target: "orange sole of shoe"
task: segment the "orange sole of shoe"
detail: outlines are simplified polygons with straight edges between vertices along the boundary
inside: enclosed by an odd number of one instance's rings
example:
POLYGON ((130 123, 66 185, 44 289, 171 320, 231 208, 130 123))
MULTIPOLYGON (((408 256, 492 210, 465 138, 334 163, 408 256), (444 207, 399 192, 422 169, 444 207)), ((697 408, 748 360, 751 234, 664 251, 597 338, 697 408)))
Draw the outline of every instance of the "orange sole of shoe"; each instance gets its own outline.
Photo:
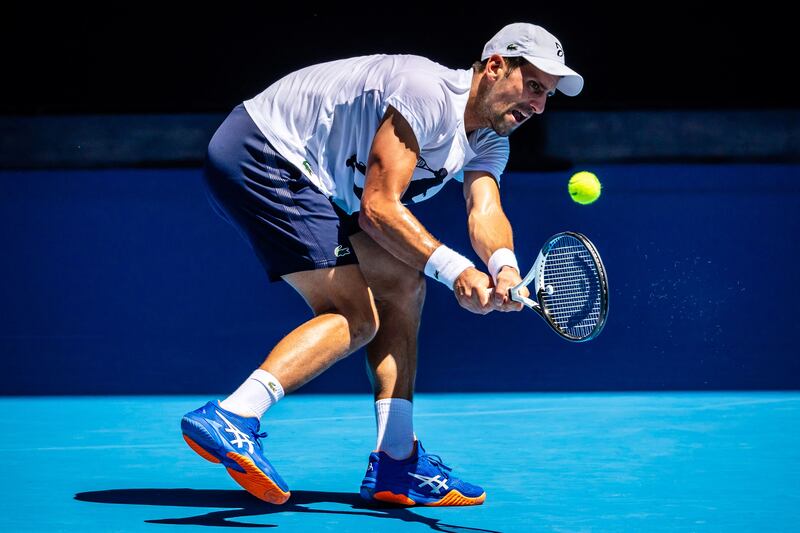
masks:
POLYGON ((184 439, 192 450, 205 459, 213 463, 220 463, 221 461, 207 452, 190 438, 184 434, 183 435, 184 439))
POLYGON ((238 464, 238 465, 246 471, 243 473, 230 468, 226 468, 230 476, 241 486, 248 492, 254 496, 266 502, 274 504, 283 504, 288 500, 291 494, 290 492, 284 492, 247 457, 230 451, 227 456, 238 464))
MULTIPOLYGON (((230 476, 249 493, 263 501, 274 504, 284 504, 289 498, 292 493, 283 491, 248 458, 239 454, 231 452, 227 456, 245 470, 245 473, 226 467, 230 476)), ((221 461, 207 452, 184 433, 183 437, 192 450, 205 459, 213 463, 220 463, 221 461)))
MULTIPOLYGON (((481 505, 485 500, 486 494, 484 493, 477 497, 466 497, 457 490, 453 490, 442 499, 434 502, 418 505, 428 506, 460 506, 481 505)), ((418 504, 406 496, 401 494, 396 494, 389 491, 382 491, 374 494, 373 498, 380 501, 390 503, 410 506, 414 506, 418 504)))
POLYGON ((429 506, 462 506, 481 505, 485 500, 486 496, 485 492, 477 497, 466 497, 457 490, 453 490, 443 498, 437 502, 426 504, 429 506))

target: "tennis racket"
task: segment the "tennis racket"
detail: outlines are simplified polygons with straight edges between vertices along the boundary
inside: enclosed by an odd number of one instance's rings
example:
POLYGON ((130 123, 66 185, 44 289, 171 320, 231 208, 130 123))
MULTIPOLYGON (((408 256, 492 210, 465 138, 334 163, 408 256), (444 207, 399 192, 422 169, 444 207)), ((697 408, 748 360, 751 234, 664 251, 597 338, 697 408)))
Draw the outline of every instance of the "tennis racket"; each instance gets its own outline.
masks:
POLYGON ((533 266, 521 283, 509 290, 509 297, 536 311, 561 337, 574 342, 581 342, 593 339, 600 333, 605 323, 608 311, 608 286, 605 268, 595 247, 584 235, 576 232, 562 232, 551 237, 541 249, 533 266), (518 291, 535 280, 535 284, 531 291, 536 300, 520 295, 518 291))

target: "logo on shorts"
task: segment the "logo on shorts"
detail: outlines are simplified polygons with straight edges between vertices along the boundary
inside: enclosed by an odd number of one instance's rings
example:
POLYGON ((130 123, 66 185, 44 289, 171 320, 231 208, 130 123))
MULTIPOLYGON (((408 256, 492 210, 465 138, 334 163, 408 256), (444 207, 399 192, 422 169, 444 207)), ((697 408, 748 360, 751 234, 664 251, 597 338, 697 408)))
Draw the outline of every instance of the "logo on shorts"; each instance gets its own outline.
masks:
POLYGON ((335 248, 334 253, 335 257, 342 257, 350 254, 350 248, 340 245, 335 248))

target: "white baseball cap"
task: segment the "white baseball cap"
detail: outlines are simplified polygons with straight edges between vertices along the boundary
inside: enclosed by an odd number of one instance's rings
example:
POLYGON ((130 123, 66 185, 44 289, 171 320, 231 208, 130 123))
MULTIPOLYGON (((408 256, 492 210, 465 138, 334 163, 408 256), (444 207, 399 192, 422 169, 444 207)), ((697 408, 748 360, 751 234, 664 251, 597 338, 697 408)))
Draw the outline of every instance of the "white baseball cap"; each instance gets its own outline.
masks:
POLYGON ((561 76, 556 88, 568 96, 575 96, 581 92, 584 82, 583 77, 565 65, 564 52, 559 41, 542 27, 527 23, 513 23, 504 27, 486 43, 480 60, 484 60, 495 54, 505 57, 522 57, 541 70, 551 75, 561 76))

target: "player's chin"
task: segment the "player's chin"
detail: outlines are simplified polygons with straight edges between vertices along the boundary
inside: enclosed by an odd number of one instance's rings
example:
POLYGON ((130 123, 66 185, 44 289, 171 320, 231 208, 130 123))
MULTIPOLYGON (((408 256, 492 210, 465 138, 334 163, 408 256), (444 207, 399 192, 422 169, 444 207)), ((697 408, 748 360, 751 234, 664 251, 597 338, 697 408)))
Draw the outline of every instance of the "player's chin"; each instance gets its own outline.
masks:
POLYGON ((517 128, 519 124, 511 113, 507 113, 494 122, 492 124, 492 128, 496 134, 502 137, 508 137, 517 128))

